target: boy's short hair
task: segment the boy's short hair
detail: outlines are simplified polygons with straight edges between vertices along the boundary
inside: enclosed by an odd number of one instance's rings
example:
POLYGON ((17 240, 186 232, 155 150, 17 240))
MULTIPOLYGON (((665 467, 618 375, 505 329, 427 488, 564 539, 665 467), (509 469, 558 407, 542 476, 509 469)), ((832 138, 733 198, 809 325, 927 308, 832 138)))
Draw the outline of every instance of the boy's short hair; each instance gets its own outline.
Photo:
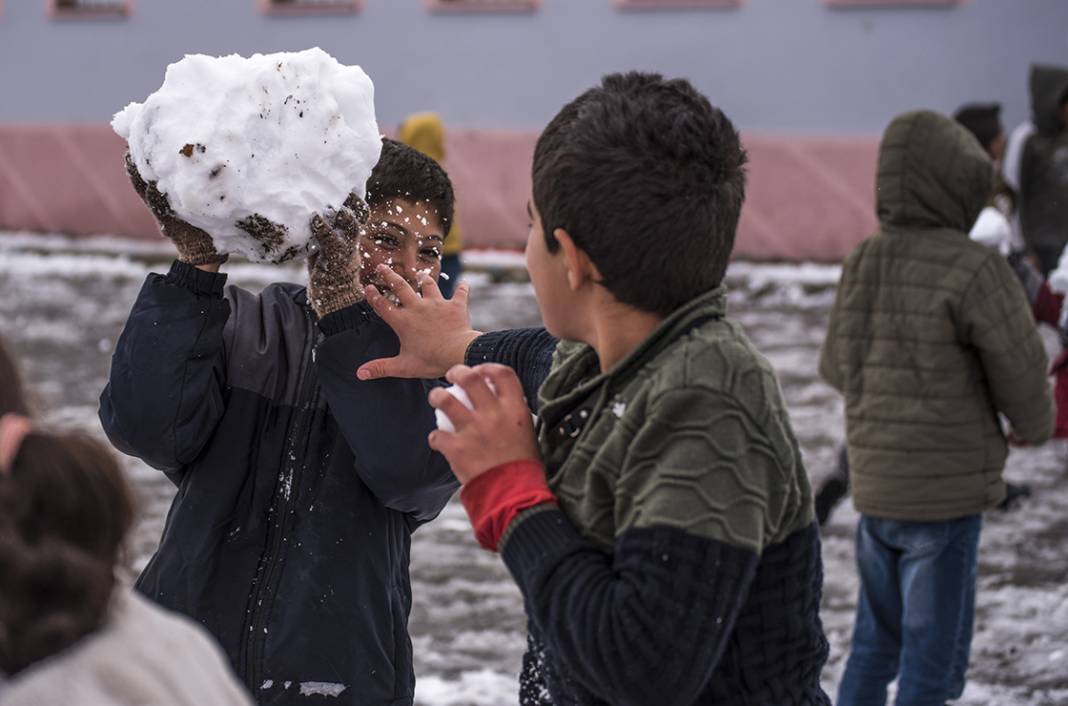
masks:
POLYGON ((552 233, 558 228, 565 229, 595 264, 604 280, 600 281, 619 301, 645 311, 666 314, 722 282, 732 248, 744 196, 746 155, 733 124, 685 79, 668 80, 658 74, 632 72, 605 76, 600 86, 589 90, 565 106, 546 127, 536 145, 533 167, 533 198, 542 220, 548 250, 555 253, 560 245, 552 233))
POLYGON ((394 198, 399 198, 414 202, 420 201, 428 205, 429 209, 438 215, 445 235, 449 232, 454 214, 454 193, 450 179, 438 162, 416 150, 392 139, 383 138, 381 155, 368 180, 366 202, 371 207, 380 205, 394 198))
POLYGON ((968 104, 961 106, 953 116, 956 121, 971 132, 985 149, 989 149, 992 142, 1003 132, 1003 128, 1000 117, 1001 105, 997 103, 987 104, 968 104))

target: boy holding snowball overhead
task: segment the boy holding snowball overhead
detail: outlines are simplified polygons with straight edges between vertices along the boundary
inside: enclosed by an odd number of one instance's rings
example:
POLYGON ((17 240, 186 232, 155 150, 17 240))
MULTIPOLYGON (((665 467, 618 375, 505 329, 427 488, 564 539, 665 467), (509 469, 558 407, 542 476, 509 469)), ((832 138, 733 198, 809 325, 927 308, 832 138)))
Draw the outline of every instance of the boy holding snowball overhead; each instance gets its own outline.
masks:
MULTIPOLYGON (((437 515, 457 486, 446 462, 422 441, 435 423, 424 380, 359 383, 351 374, 354 365, 398 349, 397 338, 363 301, 362 285, 376 280, 375 265, 388 262, 395 273, 414 283, 419 272, 437 277, 441 245, 453 217, 453 191, 447 175, 434 161, 394 141, 382 140, 380 157, 368 180, 366 203, 353 193, 342 208, 313 217, 308 287, 277 282, 256 294, 226 284, 222 241, 179 216, 159 183, 143 176, 134 160, 127 158, 131 181, 179 252, 168 273, 148 275, 118 343, 100 409, 101 424, 116 447, 164 472, 178 487, 159 547, 137 582, 137 588, 156 602, 195 618, 213 633, 261 704, 290 704, 325 696, 340 704, 412 704, 414 688, 411 645, 407 630, 411 599, 408 569, 411 532, 437 515)), ((284 227, 261 223, 247 232, 254 238, 286 233, 284 227)))

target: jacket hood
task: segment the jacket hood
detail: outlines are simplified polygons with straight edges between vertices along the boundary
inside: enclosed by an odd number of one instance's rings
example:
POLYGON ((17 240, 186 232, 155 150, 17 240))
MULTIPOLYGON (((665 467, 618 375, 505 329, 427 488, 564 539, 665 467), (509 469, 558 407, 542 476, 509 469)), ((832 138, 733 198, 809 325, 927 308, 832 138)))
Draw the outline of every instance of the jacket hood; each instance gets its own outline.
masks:
POLYGON ((953 120, 932 111, 915 111, 896 117, 887 128, 880 145, 876 184, 877 215, 881 226, 896 228, 949 229, 968 233, 993 191, 995 171, 990 159, 973 135, 953 120))
POLYGON ((1061 118, 1060 104, 1068 97, 1068 68, 1045 65, 1032 65, 1029 79, 1032 108, 1032 119, 1038 132, 1047 135, 1054 135, 1066 128, 1061 118))
POLYGON ((399 141, 430 157, 440 163, 444 158, 444 140, 445 134, 443 122, 439 114, 431 112, 414 114, 404 121, 398 132, 399 141))

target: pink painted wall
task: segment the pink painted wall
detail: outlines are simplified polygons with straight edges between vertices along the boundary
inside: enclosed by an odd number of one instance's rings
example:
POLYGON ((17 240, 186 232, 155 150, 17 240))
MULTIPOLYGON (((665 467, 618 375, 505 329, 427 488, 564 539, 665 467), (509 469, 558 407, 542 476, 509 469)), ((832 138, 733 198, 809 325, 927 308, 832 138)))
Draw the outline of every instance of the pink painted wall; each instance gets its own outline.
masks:
MULTIPOLYGON (((750 134, 742 137, 750 155, 749 187, 735 252, 738 257, 757 259, 838 261, 874 229, 874 172, 878 140, 794 137, 750 134)), ((86 235, 106 234, 144 238, 157 237, 153 221, 128 184, 122 164, 124 144, 106 125, 0 125, 0 230, 19 230, 86 235)), ((449 132, 447 167, 455 185, 467 247, 522 247, 526 236, 525 204, 530 192, 530 164, 536 133, 481 130, 453 130, 449 132)))

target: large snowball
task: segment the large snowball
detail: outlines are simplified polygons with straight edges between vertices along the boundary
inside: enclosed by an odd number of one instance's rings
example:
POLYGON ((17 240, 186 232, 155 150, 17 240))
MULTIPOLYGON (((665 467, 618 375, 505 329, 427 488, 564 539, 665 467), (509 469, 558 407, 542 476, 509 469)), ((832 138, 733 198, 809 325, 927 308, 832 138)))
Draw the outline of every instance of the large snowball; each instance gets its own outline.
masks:
POLYGON ((314 214, 341 207, 351 191, 364 197, 366 182, 381 153, 381 139, 374 113, 372 81, 359 66, 343 66, 320 48, 295 53, 257 54, 251 57, 190 55, 168 67, 163 85, 143 103, 132 103, 115 115, 111 127, 128 142, 131 155, 144 180, 155 181, 179 217, 211 234, 218 251, 236 253, 255 261, 281 262, 306 253, 311 234, 309 223, 314 214))

